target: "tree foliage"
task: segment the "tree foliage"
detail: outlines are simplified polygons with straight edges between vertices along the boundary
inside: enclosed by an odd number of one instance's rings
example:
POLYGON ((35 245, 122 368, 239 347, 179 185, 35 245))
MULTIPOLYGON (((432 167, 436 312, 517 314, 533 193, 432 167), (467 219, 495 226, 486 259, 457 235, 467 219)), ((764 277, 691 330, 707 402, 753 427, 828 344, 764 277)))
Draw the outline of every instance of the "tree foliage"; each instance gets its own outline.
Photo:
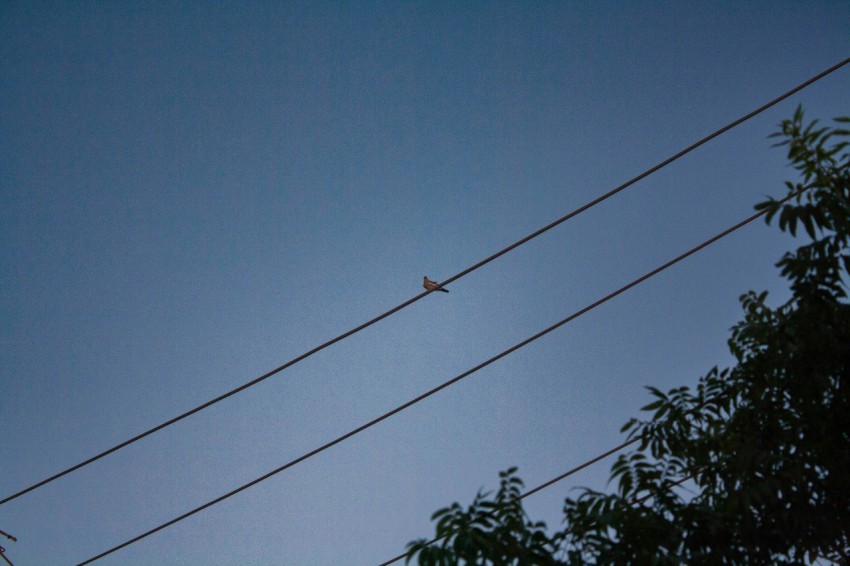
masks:
POLYGON ((610 474, 617 486, 615 494, 586 490, 564 502, 565 529, 547 536, 545 524, 532 522, 523 511, 515 468, 501 474, 501 487, 493 500, 481 492, 467 510, 456 504, 434 513, 438 541, 430 546, 423 540, 410 543, 407 557, 425 565, 462 564, 805 564, 823 558, 850 565, 850 305, 846 299, 850 263, 850 185, 847 118, 838 118, 833 127, 819 127, 817 121, 806 124, 801 108, 775 134, 802 180, 786 185, 791 194, 813 185, 785 202, 770 199, 755 206, 794 237, 802 227, 808 242, 781 257, 777 265, 793 294, 785 304, 769 307, 767 292, 742 294, 743 320, 734 326, 728 344, 737 364, 727 369, 712 368, 693 388, 681 387, 665 392, 648 387, 654 400, 643 409, 650 416, 626 422, 622 430, 640 441, 634 451, 619 456, 610 474), (688 490, 674 487, 685 480, 688 490))
POLYGON ((446 565, 462 563, 471 564, 532 564, 549 565, 560 564, 553 557, 558 547, 558 539, 547 537, 545 523, 530 521, 524 511, 520 499, 523 482, 516 475, 516 467, 500 473, 500 488, 493 499, 489 499, 491 494, 479 492, 470 506, 465 510, 457 503, 433 513, 432 520, 437 520, 437 533, 452 533, 451 544, 431 545, 424 539, 411 544, 411 555, 419 553, 419 564, 446 565))

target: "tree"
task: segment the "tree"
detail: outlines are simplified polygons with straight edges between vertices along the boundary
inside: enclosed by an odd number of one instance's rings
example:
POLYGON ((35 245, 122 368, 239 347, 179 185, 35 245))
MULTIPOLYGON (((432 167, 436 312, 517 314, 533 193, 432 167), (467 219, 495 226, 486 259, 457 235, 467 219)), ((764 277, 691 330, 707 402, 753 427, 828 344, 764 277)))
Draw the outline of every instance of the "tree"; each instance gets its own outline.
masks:
POLYGON ((466 511, 457 503, 434 513, 437 537, 445 537, 429 547, 425 539, 410 543, 406 560, 417 559, 421 565, 464 564, 802 564, 824 559, 850 565, 850 305, 846 299, 850 263, 850 184, 848 142, 850 131, 841 128, 850 118, 838 118, 834 127, 818 127, 816 120, 806 125, 800 107, 776 134, 802 178, 801 183, 786 183, 789 193, 800 193, 784 203, 773 199, 757 204, 769 224, 776 218, 779 228, 795 236, 802 227, 809 242, 782 257, 776 265, 790 284, 792 299, 774 308, 768 306, 768 292, 742 294, 743 320, 734 326, 728 344, 737 364, 723 371, 715 367, 700 379, 696 388, 680 387, 665 393, 649 386, 653 401, 643 408, 650 417, 630 420, 622 430, 639 439, 636 450, 619 456, 610 473, 618 489, 611 495, 587 489, 564 502, 565 528, 548 536, 545 525, 529 520, 518 498, 522 484, 513 468, 501 474, 501 487, 493 500, 481 492, 466 511), (686 493, 674 487, 685 480, 690 485, 686 493))

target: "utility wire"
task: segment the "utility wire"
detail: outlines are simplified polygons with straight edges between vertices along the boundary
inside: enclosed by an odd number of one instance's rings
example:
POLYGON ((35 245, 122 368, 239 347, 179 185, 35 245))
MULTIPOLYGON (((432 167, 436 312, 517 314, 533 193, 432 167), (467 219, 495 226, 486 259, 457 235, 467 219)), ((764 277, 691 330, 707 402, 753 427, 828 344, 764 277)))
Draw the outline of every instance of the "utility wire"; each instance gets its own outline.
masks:
MULTIPOLYGON (((619 451, 640 440, 643 437, 637 436, 601 454, 534 488, 527 491, 518 497, 515 501, 519 501, 552 485, 619 451)), ((379 566, 387 566, 407 557, 408 551, 379 564, 379 566)), ((424 544, 425 548, 445 538, 450 535, 443 535, 432 539, 424 544)))
MULTIPOLYGON (((766 110, 849 63, 849 57, 793 88, 776 98, 710 134, 628 181, 492 255, 442 282, 441 287, 457 280, 579 214, 606 200, 689 153, 700 146, 766 110)), ((364 323, 321 344, 278 367, 252 380, 106 450, 88 459, 68 468, 0 500, 1 505, 45 485, 104 457, 242 391, 251 387, 326 348, 374 324, 414 303, 432 291, 425 291, 364 323)))
MULTIPOLYGON (((520 501, 526 497, 572 474, 602 458, 619 450, 640 439, 634 437, 633 439, 578 467, 533 489, 526 492, 510 502, 503 504, 503 506, 520 501)), ((396 562, 408 556, 409 552, 405 552, 390 559, 377 566, 387 566, 396 562)), ((680 485, 693 477, 689 475, 665 486, 665 489, 669 490, 680 485)), ((427 541, 420 549, 431 545, 449 536, 449 533, 427 541)), ((630 502, 636 506, 642 503, 653 494, 649 494, 630 502)), ((488 514, 495 514, 495 509, 488 514)))
MULTIPOLYGON (((645 435, 634 436, 634 437, 579 465, 527 491, 512 501, 517 502, 522 500, 592 465, 613 454, 618 452, 643 439, 645 435)), ((704 402, 687 412, 694 412, 722 398, 724 393, 704 402)), ((377 565, 380 566, 387 566, 396 562, 407 556, 409 552, 405 552, 377 565)), ((448 534, 436 537, 426 542, 423 547, 429 546, 449 536, 448 534)), ((690 475, 684 479, 669 486, 671 488, 682 483, 691 477, 690 475)), ((633 504, 638 504, 645 500, 647 496, 632 501, 633 504)))
MULTIPOLYGON (((498 507, 502 508, 505 505, 518 502, 531 495, 595 463, 604 458, 625 448, 641 439, 643 437, 635 437, 596 457, 526 492, 509 502, 498 507)), ((394 557, 378 565, 379 566, 387 566, 396 562, 408 556, 409 552, 405 552, 394 557)), ((689 475, 669 484, 664 488, 669 490, 682 484, 694 476, 689 475)), ((450 534, 445 534, 427 541, 421 548, 425 548, 450 536, 450 534)), ((654 494, 650 493, 639 498, 633 499, 630 503, 635 506, 639 505, 654 494)), ((489 514, 494 514, 496 510, 491 510, 489 514)))
MULTIPOLYGON (((664 490, 669 490, 673 488, 681 485, 687 481, 693 478, 693 474, 689 474, 673 482, 669 482, 665 487, 664 485, 664 490)), ((654 495, 653 493, 648 493, 640 497, 632 499, 630 503, 635 506, 639 505, 643 503, 654 495)))
MULTIPOLYGON (((767 213, 770 208, 765 208, 669 261, 543 330, 419 396, 327 443, 245 484, 196 508, 131 539, 82 562, 78 566, 88 564, 151 535, 243 491, 275 475, 336 445, 406 409, 536 340, 672 266, 767 213)), ((817 182, 813 182, 775 202, 777 206, 786 202, 812 187, 817 182)))
MULTIPOLYGON (((10 566, 15 566, 8 558, 5 554, 5 548, 0 545, 0 557, 10 566)), ((17 538, 1 530, 0 531, 0 535, 5 537, 14 542, 17 542, 17 538)))

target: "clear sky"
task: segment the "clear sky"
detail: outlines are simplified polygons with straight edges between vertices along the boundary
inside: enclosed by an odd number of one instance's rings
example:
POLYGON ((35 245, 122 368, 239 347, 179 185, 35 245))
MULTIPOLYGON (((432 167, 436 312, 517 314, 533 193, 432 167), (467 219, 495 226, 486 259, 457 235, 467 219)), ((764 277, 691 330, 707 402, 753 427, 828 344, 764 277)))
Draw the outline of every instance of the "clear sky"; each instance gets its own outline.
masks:
MULTIPOLYGON (((355 3, 321 2, 2 2, 0 11, 0 498, 11 494, 259 375, 421 292, 422 275, 443 280, 595 197, 850 55, 850 8, 846 2, 768 2, 355 3)), ((408 308, 226 401, 0 508, 0 527, 20 540, 2 543, 17 566, 76 564, 270 471, 493 356, 745 217, 765 195, 782 195, 793 172, 767 136, 800 104, 821 120, 850 113, 850 68, 845 68, 626 191, 408 308)), ((738 296, 750 288, 787 296, 773 264, 794 242, 759 222, 459 383, 345 442, 193 517, 103 559, 102 564, 374 564, 398 554, 409 540, 433 533, 430 514, 453 500, 468 503, 479 488, 497 486, 497 472, 515 465, 531 488, 620 442, 619 427, 650 399, 643 386, 691 385, 715 364, 728 364, 727 331, 740 318, 738 296)), ((526 500, 531 515, 558 527, 561 503, 576 485, 604 487, 610 460, 526 500)))

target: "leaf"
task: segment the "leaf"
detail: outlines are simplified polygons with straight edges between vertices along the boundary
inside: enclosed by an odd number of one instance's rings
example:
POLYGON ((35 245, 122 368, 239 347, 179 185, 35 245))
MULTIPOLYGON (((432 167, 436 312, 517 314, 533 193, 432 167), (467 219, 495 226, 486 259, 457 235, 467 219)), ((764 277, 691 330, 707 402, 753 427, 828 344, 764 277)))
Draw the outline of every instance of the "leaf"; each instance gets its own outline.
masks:
POLYGON ((815 229, 813 223, 811 214, 807 213, 800 216, 800 218, 807 232, 812 239, 816 239, 815 229))

